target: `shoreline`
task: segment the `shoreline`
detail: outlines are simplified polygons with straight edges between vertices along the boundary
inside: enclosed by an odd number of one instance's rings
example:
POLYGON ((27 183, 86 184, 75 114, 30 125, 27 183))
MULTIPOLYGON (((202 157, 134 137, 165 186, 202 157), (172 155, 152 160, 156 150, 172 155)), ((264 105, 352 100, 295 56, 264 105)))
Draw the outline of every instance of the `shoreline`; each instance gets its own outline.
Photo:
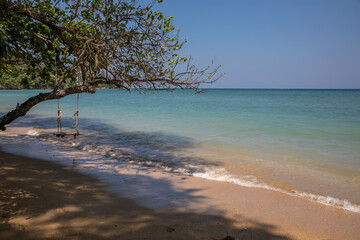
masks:
MULTIPOLYGON (((264 189, 281 193, 292 197, 301 198, 313 202, 327 206, 356 213, 360 213, 360 205, 355 202, 349 201, 353 198, 340 198, 341 194, 336 194, 332 195, 320 193, 292 187, 280 182, 263 181, 259 176, 263 177, 265 172, 267 175, 272 174, 271 169, 259 174, 251 166, 243 165, 241 166, 244 176, 233 175, 224 168, 208 168, 205 172, 199 171, 188 173, 185 168, 178 166, 173 167, 163 164, 161 160, 158 162, 151 159, 143 159, 135 154, 123 153, 115 153, 108 150, 111 148, 94 148, 90 145, 84 144, 80 144, 72 139, 55 138, 51 133, 57 129, 46 129, 26 127, 13 127, 5 133, 0 133, 6 136, 32 138, 33 141, 28 142, 25 147, 33 149, 30 154, 29 150, 23 155, 47 160, 49 157, 54 158, 48 154, 46 148, 52 149, 58 151, 54 146, 57 145, 57 148, 63 148, 67 152, 74 152, 74 159, 79 154, 86 158, 92 156, 95 163, 98 162, 108 161, 102 168, 109 168, 109 165, 122 163, 139 167, 155 168, 161 171, 177 173, 213 181, 225 182, 238 185, 243 187, 264 189), (246 173, 248 169, 251 169, 251 173, 246 173)), ((324 185, 322 181, 318 186, 311 187, 319 189, 330 187, 338 193, 343 190, 341 186, 335 185, 334 180, 324 185)), ((317 184, 319 182, 307 180, 306 174, 301 175, 302 168, 298 174, 292 177, 298 178, 305 186, 317 184)), ((15 145, 8 151, 17 154, 24 151, 15 145)), ((357 199, 358 193, 354 192, 351 196, 357 199)), ((168 158, 178 157, 175 155, 168 158)), ((197 160, 195 156, 194 161, 197 160)))
MULTIPOLYGON (((211 218, 208 214, 231 221, 231 230, 225 230, 235 237, 243 236, 245 228, 252 229, 252 223, 256 223, 254 228, 259 230, 259 226, 271 226, 271 230, 252 232, 253 239, 266 239, 265 236, 281 239, 356 239, 360 232, 357 227, 360 222, 360 214, 348 212, 330 207, 324 206, 304 199, 288 196, 282 193, 264 189, 248 188, 230 183, 214 181, 168 172, 158 169, 151 169, 141 166, 124 163, 111 164, 111 161, 105 161, 100 159, 90 159, 89 155, 73 149, 69 150, 63 146, 58 145, 53 148, 40 150, 28 139, 14 137, 13 144, 25 154, 31 152, 41 158, 47 160, 56 165, 55 169, 64 168, 77 174, 84 174, 96 179, 97 184, 102 184, 102 191, 110 195, 126 199, 139 207, 153 211, 161 210, 167 212, 179 211, 183 213, 198 215, 205 219, 211 218), (263 233, 262 237, 256 238, 259 232, 263 233), (94 161, 103 161, 101 164, 94 161)), ((30 161, 28 157, 23 157, 2 153, 2 156, 12 157, 23 164, 25 160, 30 161)), ((191 224, 187 226, 192 230, 203 223, 190 220, 191 224)), ((207 239, 220 239, 225 237, 223 231, 207 239)), ((203 232, 212 232, 215 228, 211 224, 204 227, 203 232)), ((32 160, 35 169, 41 169, 40 160, 32 160)), ((177 234, 174 239, 186 239, 177 234)), ((32 220, 20 224, 28 226, 32 220)), ((2 173, 9 172, 1 166, 2 173)), ((199 234, 194 239, 201 239, 199 234)), ((10 147, 6 145, 8 152, 10 147)), ((76 218, 77 213, 73 213, 76 218)))

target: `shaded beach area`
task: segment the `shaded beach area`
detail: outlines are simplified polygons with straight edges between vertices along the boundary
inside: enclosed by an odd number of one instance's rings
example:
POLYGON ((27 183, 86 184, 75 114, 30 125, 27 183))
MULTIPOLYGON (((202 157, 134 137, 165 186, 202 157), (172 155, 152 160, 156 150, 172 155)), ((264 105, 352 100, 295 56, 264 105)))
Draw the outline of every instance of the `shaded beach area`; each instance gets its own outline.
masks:
POLYGON ((360 214, 330 207, 270 190, 244 187, 230 183, 213 181, 126 163, 113 165, 105 162, 95 164, 94 156, 58 145, 39 148, 29 136, 18 136, 9 128, 6 145, 2 142, 2 150, 39 156, 43 159, 32 158, 1 152, 0 157, 0 207, 1 215, 0 239, 285 239, 356 239, 359 235, 360 214))
POLYGON ((106 187, 100 182, 88 176, 72 171, 57 164, 36 159, 21 157, 1 152, 1 239, 41 239, 45 238, 68 239, 225 239, 227 234, 242 236, 249 240, 248 236, 252 236, 256 239, 265 239, 271 237, 278 239, 289 239, 286 237, 272 233, 272 226, 253 222, 252 227, 243 229, 236 227, 235 222, 223 217, 209 214, 198 214, 179 211, 155 209, 151 210, 140 206, 128 199, 116 196, 105 191, 106 187))

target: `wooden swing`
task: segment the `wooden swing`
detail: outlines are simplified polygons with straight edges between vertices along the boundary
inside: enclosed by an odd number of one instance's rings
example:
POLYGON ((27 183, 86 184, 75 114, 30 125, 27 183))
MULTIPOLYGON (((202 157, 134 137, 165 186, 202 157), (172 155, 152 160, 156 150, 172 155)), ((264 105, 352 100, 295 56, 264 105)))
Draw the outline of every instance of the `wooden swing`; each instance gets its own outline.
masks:
POLYGON ((79 109, 78 111, 79 103, 79 94, 77 94, 77 107, 76 111, 73 116, 73 117, 71 118, 76 120, 76 127, 75 132, 65 132, 62 130, 62 126, 61 122, 62 112, 60 108, 59 99, 58 102, 58 115, 56 119, 56 120, 58 124, 58 129, 56 133, 53 134, 57 137, 64 137, 70 135, 71 135, 75 138, 74 139, 81 134, 78 129, 78 121, 79 109))
MULTIPOLYGON (((75 138, 74 139, 81 134, 78 129, 78 124, 79 106, 79 94, 77 94, 77 108, 72 118, 74 120, 75 118, 76 122, 76 127, 75 132, 65 132, 62 130, 62 126, 61 122, 62 112, 60 108, 59 98, 58 100, 57 98, 58 112, 58 116, 57 116, 56 120, 58 124, 57 132, 53 134, 57 137, 64 137, 70 135, 71 135, 75 138)), ((56 58, 55 60, 55 72, 56 84, 57 82, 57 71, 56 58)))

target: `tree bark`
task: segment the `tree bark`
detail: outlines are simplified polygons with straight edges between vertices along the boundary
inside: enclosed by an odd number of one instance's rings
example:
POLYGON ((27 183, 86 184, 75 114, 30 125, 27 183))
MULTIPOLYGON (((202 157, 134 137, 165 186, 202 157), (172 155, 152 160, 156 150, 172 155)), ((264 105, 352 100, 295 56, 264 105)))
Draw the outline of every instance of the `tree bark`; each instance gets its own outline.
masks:
POLYGON ((5 131, 6 129, 5 125, 9 124, 18 118, 26 115, 26 114, 32 107, 41 102, 48 100, 59 99, 72 94, 87 92, 91 93, 95 93, 96 90, 94 86, 78 86, 74 87, 71 87, 60 90, 56 92, 53 91, 48 93, 41 93, 37 95, 30 98, 26 101, 20 105, 18 104, 16 108, 0 118, 0 130, 5 131))

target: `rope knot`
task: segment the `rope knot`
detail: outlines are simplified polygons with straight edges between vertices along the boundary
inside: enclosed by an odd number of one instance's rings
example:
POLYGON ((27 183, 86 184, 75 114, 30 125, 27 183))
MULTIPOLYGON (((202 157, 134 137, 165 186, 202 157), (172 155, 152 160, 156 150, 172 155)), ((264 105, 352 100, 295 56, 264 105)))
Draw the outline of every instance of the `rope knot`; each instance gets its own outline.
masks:
POLYGON ((58 113, 58 115, 56 119, 57 122, 59 122, 62 116, 62 112, 59 108, 58 113))
POLYGON ((77 109, 72 118, 73 120, 79 115, 79 111, 77 109))

